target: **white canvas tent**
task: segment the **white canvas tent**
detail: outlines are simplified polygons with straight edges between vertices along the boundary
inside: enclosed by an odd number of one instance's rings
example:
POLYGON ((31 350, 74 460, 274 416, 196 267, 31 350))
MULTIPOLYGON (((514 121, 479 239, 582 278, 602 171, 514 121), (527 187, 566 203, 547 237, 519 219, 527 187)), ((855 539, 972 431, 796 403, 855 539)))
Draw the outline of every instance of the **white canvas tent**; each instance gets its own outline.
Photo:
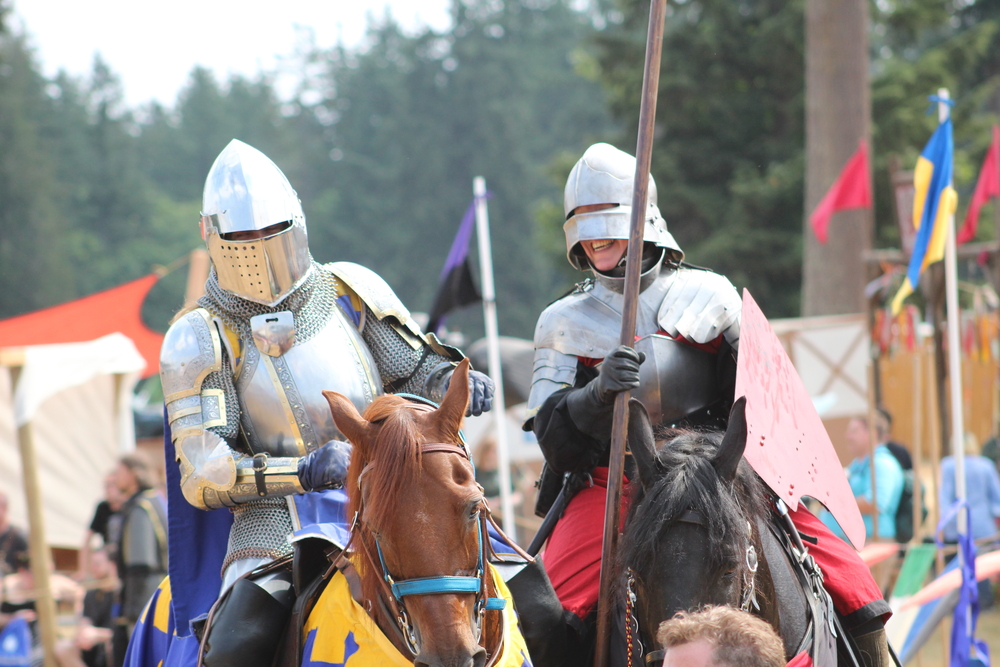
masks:
POLYGON ((130 400, 133 388, 146 363, 130 339, 121 334, 111 334, 90 342, 8 348, 0 348, 0 487, 9 497, 11 522, 26 529, 28 522, 21 453, 18 440, 18 428, 30 423, 42 500, 46 542, 51 546, 78 547, 93 515, 94 507, 103 497, 103 479, 118 457, 135 447, 130 400), (12 392, 12 378, 18 374, 18 390, 12 392))

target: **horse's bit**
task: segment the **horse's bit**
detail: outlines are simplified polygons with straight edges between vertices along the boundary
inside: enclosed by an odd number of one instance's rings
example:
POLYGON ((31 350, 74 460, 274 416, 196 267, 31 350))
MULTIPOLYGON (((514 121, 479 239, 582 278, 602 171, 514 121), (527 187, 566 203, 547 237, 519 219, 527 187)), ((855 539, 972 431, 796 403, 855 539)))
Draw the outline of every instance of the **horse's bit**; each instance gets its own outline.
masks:
MULTIPOLYGON (((372 532, 384 581, 388 585, 398 625, 409 650, 414 655, 418 655, 419 647, 415 631, 406 610, 403 598, 407 596, 464 593, 472 593, 476 595, 475 609, 477 626, 481 628, 482 616, 486 610, 503 610, 507 604, 504 598, 485 597, 487 572, 486 567, 488 538, 483 538, 487 533, 487 519, 482 511, 479 519, 476 574, 472 576, 449 576, 425 577, 395 581, 388 570, 377 535, 372 532)), ((469 459, 469 455, 465 447, 444 443, 429 443, 421 446, 421 453, 454 453, 469 459)), ((358 476, 359 492, 363 477, 373 464, 369 463, 358 476)), ((352 524, 352 533, 360 521, 360 508, 352 524)))

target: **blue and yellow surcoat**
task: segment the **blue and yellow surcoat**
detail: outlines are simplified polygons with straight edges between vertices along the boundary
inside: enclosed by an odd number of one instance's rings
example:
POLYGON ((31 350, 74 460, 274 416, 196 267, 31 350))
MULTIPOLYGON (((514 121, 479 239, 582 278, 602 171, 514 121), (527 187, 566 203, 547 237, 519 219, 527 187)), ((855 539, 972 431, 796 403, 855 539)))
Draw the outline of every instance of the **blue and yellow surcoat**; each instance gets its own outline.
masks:
MULTIPOLYGON (((347 579, 338 571, 327 586, 313 610, 305 627, 305 638, 302 667, 381 667, 385 666, 412 667, 413 663, 400 653, 361 606, 352 598, 347 579)), ((532 667, 525 641, 519 629, 511 595, 498 573, 491 566, 490 569, 498 594, 508 601, 503 612, 503 653, 495 663, 496 667, 532 667)))

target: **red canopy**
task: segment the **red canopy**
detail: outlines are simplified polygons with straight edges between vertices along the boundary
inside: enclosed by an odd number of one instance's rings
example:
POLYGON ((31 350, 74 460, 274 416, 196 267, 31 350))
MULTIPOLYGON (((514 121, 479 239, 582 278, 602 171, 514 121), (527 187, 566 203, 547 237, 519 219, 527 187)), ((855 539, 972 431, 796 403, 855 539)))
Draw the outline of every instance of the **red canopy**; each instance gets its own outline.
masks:
POLYGON ((150 274, 135 281, 73 301, 0 321, 0 347, 8 347, 83 342, 93 340, 112 333, 119 332, 129 337, 148 363, 142 377, 154 375, 159 369, 159 354, 164 335, 148 328, 141 319, 142 304, 149 291, 159 278, 158 274, 150 274))

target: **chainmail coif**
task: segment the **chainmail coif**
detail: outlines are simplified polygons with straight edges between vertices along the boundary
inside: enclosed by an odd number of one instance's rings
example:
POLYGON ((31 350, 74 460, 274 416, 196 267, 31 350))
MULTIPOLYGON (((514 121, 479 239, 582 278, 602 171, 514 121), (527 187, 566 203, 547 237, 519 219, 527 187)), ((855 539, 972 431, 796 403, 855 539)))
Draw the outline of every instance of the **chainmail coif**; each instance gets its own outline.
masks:
POLYGON ((282 301, 273 306, 269 306, 245 299, 220 287, 214 266, 205 285, 206 293, 197 303, 222 319, 226 326, 237 333, 245 340, 252 340, 250 318, 258 315, 286 311, 293 313, 295 325, 295 345, 307 341, 322 330, 332 317, 337 291, 337 279, 329 271, 313 260, 308 277, 282 301))

